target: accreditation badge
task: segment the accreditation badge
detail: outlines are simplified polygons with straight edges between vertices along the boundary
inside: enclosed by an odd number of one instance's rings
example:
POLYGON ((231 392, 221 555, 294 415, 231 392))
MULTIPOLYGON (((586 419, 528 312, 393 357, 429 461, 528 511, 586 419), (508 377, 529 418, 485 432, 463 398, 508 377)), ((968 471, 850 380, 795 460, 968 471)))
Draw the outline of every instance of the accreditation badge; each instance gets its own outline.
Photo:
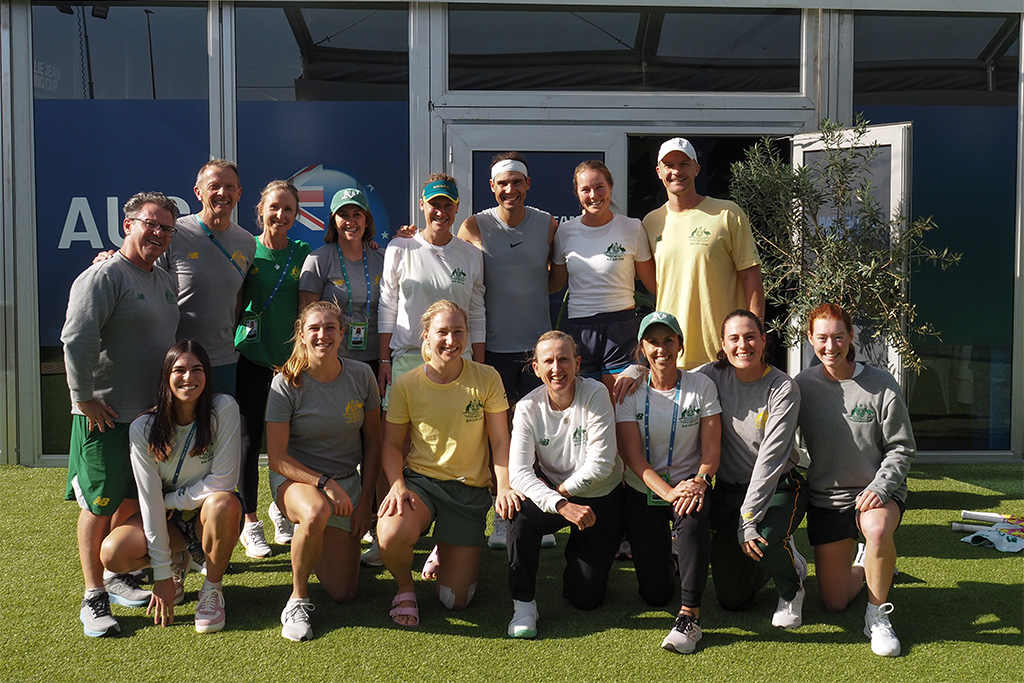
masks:
MULTIPOLYGON (((648 506, 670 506, 669 502, 664 500, 649 488, 647 490, 647 502, 648 506)), ((659 475, 663 480, 671 486, 669 474, 668 473, 659 475)))
POLYGON ((365 322, 354 322, 349 324, 349 330, 347 346, 349 350, 366 350, 368 324, 365 322))
POLYGON ((261 334, 260 317, 250 312, 245 312, 236 329, 235 338, 235 346, 245 343, 259 343, 261 339, 261 334))

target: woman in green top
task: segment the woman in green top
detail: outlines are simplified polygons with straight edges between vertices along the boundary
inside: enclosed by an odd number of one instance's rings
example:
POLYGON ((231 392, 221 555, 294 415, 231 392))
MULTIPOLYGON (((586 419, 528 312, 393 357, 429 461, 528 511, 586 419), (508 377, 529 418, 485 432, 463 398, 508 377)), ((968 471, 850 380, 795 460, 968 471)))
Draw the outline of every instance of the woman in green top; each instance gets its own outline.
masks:
MULTIPOLYGON (((284 180, 273 180, 263 189, 256 210, 256 218, 263 231, 256 239, 256 255, 246 278, 243 293, 244 311, 236 333, 235 345, 239 353, 236 391, 242 420, 242 460, 238 486, 243 500, 245 523, 240 539, 249 557, 269 557, 272 553, 257 515, 258 460, 264 432, 266 405, 274 366, 280 366, 288 359, 291 349, 290 341, 298 311, 300 272, 311 247, 305 242, 291 239, 287 236, 298 214, 299 200, 298 191, 292 183, 284 180)), ((269 513, 275 525, 275 539, 279 544, 291 541, 291 526, 272 502, 269 513)))

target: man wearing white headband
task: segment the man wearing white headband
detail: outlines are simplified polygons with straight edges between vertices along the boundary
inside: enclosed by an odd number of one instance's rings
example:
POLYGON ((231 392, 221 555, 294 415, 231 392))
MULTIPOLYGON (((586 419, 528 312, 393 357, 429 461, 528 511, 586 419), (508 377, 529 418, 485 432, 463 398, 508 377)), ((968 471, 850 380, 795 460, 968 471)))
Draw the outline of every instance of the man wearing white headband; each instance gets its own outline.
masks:
POLYGON ((742 209, 733 202, 699 195, 694 183, 700 169, 693 145, 686 139, 678 137, 666 141, 659 150, 656 170, 669 195, 666 204, 649 213, 642 221, 654 253, 658 285, 658 309, 672 313, 681 323, 687 344, 680 358, 680 367, 690 369, 714 360, 717 356, 721 324, 728 313, 737 308, 748 309, 763 320, 765 311, 759 258, 748 219, 742 209))
MULTIPOLYGON (((461 225, 458 237, 478 247, 484 254, 485 309, 487 313, 485 351, 486 363, 498 370, 506 392, 511 414, 516 401, 541 383, 526 360, 539 336, 551 328, 547 284, 550 249, 558 223, 550 214, 525 205, 530 179, 525 158, 516 151, 496 155, 492 160, 490 186, 498 205, 471 216, 461 225)), ((496 520, 495 529, 487 543, 493 548, 505 548, 505 528, 503 520, 496 520)), ((551 545, 554 538, 545 540, 551 545)))

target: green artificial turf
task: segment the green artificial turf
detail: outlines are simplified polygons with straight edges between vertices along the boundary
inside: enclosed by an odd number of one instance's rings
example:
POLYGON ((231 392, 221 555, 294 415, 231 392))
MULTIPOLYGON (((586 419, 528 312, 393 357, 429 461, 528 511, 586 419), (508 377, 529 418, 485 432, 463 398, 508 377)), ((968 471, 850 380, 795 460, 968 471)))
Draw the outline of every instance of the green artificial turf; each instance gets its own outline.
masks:
MULTIPOLYGON (((291 588, 287 548, 276 545, 274 558, 253 561, 237 549, 224 584, 229 626, 220 634, 200 635, 193 630, 194 598, 202 577, 188 577, 188 601, 176 611, 176 624, 166 629, 154 627, 141 611, 113 606, 123 631, 119 638, 92 639, 83 636, 77 616, 83 591, 75 535, 76 504, 62 500, 66 470, 0 466, 0 534, 6 551, 0 600, 0 681, 171 681, 412 681, 426 683, 445 681, 775 681, 931 681, 1019 681, 1024 670, 1024 556, 971 547, 949 528, 962 508, 1024 514, 1024 474, 1020 465, 921 465, 912 470, 910 508, 897 535, 900 577, 889 598, 897 606, 891 620, 903 644, 904 656, 891 659, 875 657, 862 633, 864 594, 842 615, 826 614, 819 600, 812 567, 802 627, 787 633, 769 625, 777 595, 766 588, 748 613, 726 613, 716 606, 713 577, 705 597, 702 621, 705 636, 695 655, 679 656, 660 650, 659 643, 672 624, 671 612, 647 608, 638 597, 630 563, 616 562, 606 602, 594 612, 578 612, 560 597, 564 533, 559 535, 559 549, 543 551, 539 583, 540 635, 535 641, 512 641, 504 633, 511 614, 505 552, 485 549, 477 598, 464 613, 448 613, 433 596, 433 582, 418 582, 422 624, 416 631, 394 627, 386 614, 395 588, 386 570, 362 569, 356 602, 334 606, 314 580, 312 585, 314 641, 296 644, 281 638, 279 615, 291 588)), ((428 539, 419 545, 415 567, 420 567, 429 549, 428 539)), ((797 535, 797 545, 810 556, 803 528, 797 535)))

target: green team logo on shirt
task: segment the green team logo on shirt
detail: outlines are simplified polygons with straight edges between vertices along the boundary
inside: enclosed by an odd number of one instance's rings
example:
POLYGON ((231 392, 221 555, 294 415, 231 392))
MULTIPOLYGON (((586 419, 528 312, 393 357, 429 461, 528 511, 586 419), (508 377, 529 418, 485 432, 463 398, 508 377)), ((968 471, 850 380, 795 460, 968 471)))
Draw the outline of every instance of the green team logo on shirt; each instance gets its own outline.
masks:
POLYGON ((626 253, 626 249, 619 243, 613 242, 608 247, 605 252, 607 259, 611 261, 622 261, 625 253, 626 253))
POLYGON ((867 406, 858 405, 853 408, 847 416, 848 421, 855 423, 870 423, 875 421, 876 414, 874 410, 867 406))
POLYGON ((578 447, 586 444, 586 429, 582 427, 578 427, 573 433, 572 437, 573 445, 578 447))
POLYGON ((177 305, 177 298, 175 294, 169 290, 165 290, 165 302, 169 304, 177 305))
POLYGON ((146 297, 145 297, 144 293, 138 293, 138 300, 145 300, 146 297))
POLYGON ((699 245, 704 246, 708 244, 711 233, 707 229, 702 226, 696 226, 689 236, 689 243, 692 245, 699 245))
POLYGON ((466 422, 473 422, 483 420, 483 405, 480 400, 474 399, 469 402, 463 412, 466 422))
POLYGON ((699 406, 690 406, 681 409, 678 421, 679 425, 685 427, 690 427, 695 426, 699 423, 701 410, 699 406))
POLYGON ((550 443, 550 439, 546 438, 542 438, 539 442, 541 446, 548 446, 550 443))
POLYGON ((454 284, 465 284, 467 280, 467 273, 460 268, 457 268, 452 271, 451 275, 451 279, 454 284))
POLYGON ((644 419, 645 415, 643 412, 637 412, 635 415, 637 421, 641 421, 641 423, 644 419))
POLYGON ((215 445, 211 443, 211 447, 210 447, 198 456, 201 463, 205 464, 210 462, 214 458, 215 450, 215 445))

